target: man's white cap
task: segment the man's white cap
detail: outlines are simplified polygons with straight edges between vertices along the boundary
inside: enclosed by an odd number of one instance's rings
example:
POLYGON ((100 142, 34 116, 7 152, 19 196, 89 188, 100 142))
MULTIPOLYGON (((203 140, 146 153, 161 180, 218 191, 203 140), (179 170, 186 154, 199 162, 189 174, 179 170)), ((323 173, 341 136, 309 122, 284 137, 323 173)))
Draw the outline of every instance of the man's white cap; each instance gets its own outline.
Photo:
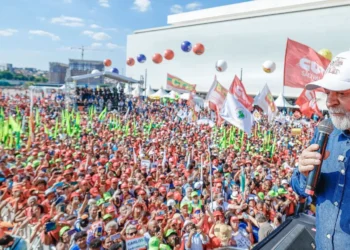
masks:
POLYGON ((322 88, 333 91, 343 91, 350 90, 350 51, 340 53, 340 54, 333 58, 333 59, 326 70, 322 79, 311 83, 306 85, 306 90, 313 90, 317 88, 322 88))

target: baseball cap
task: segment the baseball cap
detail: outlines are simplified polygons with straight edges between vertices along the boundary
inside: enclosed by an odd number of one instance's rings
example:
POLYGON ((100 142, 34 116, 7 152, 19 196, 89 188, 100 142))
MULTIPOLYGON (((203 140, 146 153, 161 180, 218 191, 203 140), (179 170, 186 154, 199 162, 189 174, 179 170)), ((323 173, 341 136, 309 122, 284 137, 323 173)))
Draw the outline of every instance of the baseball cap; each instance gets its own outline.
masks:
POLYGON ((350 90, 350 50, 345 52, 341 53, 335 57, 333 59, 329 65, 324 74, 322 79, 311 83, 306 85, 306 90, 313 90, 317 88, 324 88, 328 90, 335 91, 341 91, 350 90))
POLYGON ((173 234, 177 234, 177 232, 176 231, 172 229, 168 229, 165 235, 165 237, 168 237, 173 234))
POLYGON ((157 237, 153 236, 155 237, 151 237, 149 241, 149 245, 148 246, 149 250, 157 250, 159 249, 160 241, 157 237))
POLYGON ((65 226, 61 228, 59 232, 59 236, 62 237, 62 235, 66 232, 70 230, 70 227, 69 226, 65 226))

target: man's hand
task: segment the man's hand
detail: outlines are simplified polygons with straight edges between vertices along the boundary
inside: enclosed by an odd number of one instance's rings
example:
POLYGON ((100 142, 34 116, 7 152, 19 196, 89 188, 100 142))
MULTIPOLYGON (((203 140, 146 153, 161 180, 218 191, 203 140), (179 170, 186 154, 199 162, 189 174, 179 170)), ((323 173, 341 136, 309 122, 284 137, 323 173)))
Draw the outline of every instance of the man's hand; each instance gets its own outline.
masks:
MULTIPOLYGON (((299 158, 299 173, 300 171, 303 175, 308 176, 309 172, 313 170, 315 165, 319 165, 321 162, 321 157, 322 157, 320 153, 316 152, 319 148, 319 145, 315 144, 313 144, 311 145, 303 151, 299 158)), ((324 157, 324 159, 327 159, 329 155, 329 153, 327 150, 324 157)))

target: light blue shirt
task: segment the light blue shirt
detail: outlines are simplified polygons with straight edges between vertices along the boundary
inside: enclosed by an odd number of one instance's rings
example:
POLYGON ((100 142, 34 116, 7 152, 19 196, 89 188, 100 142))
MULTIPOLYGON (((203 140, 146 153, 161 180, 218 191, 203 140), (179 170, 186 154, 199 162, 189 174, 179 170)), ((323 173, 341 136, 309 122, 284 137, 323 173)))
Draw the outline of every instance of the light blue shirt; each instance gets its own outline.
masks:
POLYGON ((14 238, 14 242, 12 246, 7 248, 4 249, 6 250, 26 250, 28 249, 26 241, 20 237, 16 236, 11 236, 14 238))
MULTIPOLYGON (((326 150, 330 151, 330 156, 323 161, 320 178, 315 192, 317 199, 316 206, 316 245, 317 249, 349 249, 350 245, 350 173, 349 169, 350 165, 350 136, 335 128, 329 138, 326 150)), ((308 197, 305 193, 306 177, 297 170, 293 174, 291 182, 294 191, 301 196, 308 197)), ((315 135, 311 145, 316 137, 315 135)), ((314 134, 317 135, 317 130, 314 134)))

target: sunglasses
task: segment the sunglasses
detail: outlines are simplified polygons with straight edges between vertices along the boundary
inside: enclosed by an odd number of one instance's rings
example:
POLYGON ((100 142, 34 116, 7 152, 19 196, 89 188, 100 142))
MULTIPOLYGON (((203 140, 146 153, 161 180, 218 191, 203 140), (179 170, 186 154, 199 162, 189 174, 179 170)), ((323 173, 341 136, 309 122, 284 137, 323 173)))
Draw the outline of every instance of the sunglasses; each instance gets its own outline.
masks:
POLYGON ((129 236, 133 236, 136 235, 137 232, 136 231, 134 232, 128 233, 129 236))

